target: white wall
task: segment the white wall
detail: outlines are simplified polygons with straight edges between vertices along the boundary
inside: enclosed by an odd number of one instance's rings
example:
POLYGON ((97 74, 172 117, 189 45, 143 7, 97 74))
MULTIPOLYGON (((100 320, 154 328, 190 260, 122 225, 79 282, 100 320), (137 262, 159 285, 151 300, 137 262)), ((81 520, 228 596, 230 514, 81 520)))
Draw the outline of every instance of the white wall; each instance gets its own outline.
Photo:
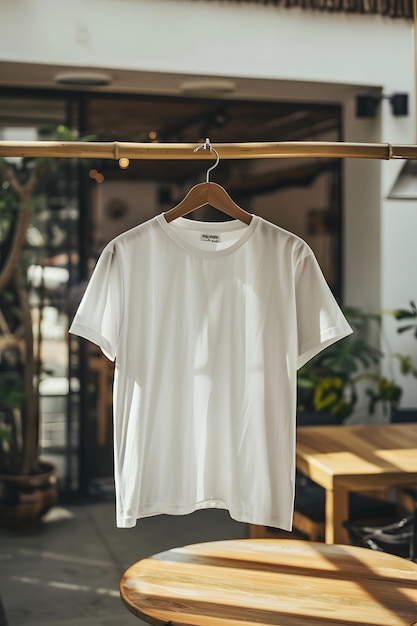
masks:
MULTIPOLYGON (((409 308, 409 300, 417 300, 417 247, 416 243, 417 227, 417 200, 393 200, 386 198, 398 174, 405 161, 382 163, 381 214, 381 310, 389 310, 399 308, 409 308)), ((399 372, 398 361, 391 358, 391 354, 397 352, 411 355, 417 365, 417 340, 409 333, 398 335, 398 324, 389 316, 384 316, 382 349, 387 355, 384 370, 387 376, 394 376, 404 389, 402 405, 417 407, 417 380, 410 376, 403 378, 399 372)), ((381 116, 382 126, 382 136, 384 140, 392 143, 417 144, 417 138, 415 124, 415 89, 414 85, 410 85, 411 103, 410 117, 406 119, 396 118, 392 116, 388 106, 383 107, 381 116)), ((399 66, 399 73, 403 69, 399 66)))
MULTIPOLYGON (((415 240, 417 232, 417 201, 389 200, 387 196, 404 162, 398 161, 381 162, 356 160, 345 160, 345 301, 371 312, 377 312, 400 308, 408 308, 410 300, 417 299, 417 246, 415 240)), ((414 127, 414 97, 413 88, 410 80, 411 114, 406 118, 393 117, 388 101, 383 101, 377 119, 373 122, 355 119, 353 102, 345 102, 345 116, 346 138, 353 141, 398 143, 403 144, 416 143, 414 127)), ((400 375, 398 361, 392 356, 397 352, 411 355, 417 365, 417 340, 409 333, 403 336, 397 334, 398 325, 390 315, 383 315, 383 320, 380 339, 382 352, 386 355, 381 372, 390 379, 395 379, 403 388, 402 406, 417 406, 417 381, 410 376, 404 377, 400 375)))
POLYGON ((403 20, 393 20, 387 17, 324 13, 317 11, 288 10, 270 5, 192 0, 57 0, 2 0, 0 10, 0 56, 2 60, 89 66, 100 68, 125 68, 161 72, 180 72, 219 76, 223 75, 367 85, 388 85, 394 89, 402 88, 411 64, 410 22, 403 20))
MULTIPOLYGON (((373 312, 379 311, 381 296, 381 277, 380 272, 381 252, 381 165, 379 161, 367 159, 345 159, 344 164, 344 271, 344 291, 345 301, 351 305, 373 312)), ((355 117, 355 101, 351 99, 345 103, 344 114, 345 137, 347 141, 372 143, 381 141, 380 119, 364 120, 355 117)))

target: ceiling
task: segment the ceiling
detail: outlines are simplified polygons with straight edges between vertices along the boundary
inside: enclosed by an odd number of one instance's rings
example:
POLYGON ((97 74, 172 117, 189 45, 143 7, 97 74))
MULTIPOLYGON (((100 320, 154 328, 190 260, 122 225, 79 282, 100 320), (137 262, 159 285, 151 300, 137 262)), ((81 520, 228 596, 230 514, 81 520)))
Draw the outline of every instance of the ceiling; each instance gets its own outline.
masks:
MULTIPOLYGON (((212 143, 222 143, 268 141, 317 140, 324 138, 338 140, 340 132, 340 108, 327 105, 305 105, 286 103, 269 103, 206 99, 172 98, 147 97, 121 101, 103 97, 91 100, 89 108, 89 130, 103 140, 110 140, 147 142, 151 134, 159 142, 203 142, 207 136, 212 143)), ((178 181, 201 177, 203 171, 207 169, 207 163, 202 164, 195 160, 188 162, 171 162, 168 167, 161 161, 135 162, 129 172, 136 178, 157 179, 160 175, 166 181, 178 181)), ((223 163, 216 175, 229 180, 232 163, 223 163)), ((119 174, 115 170, 114 178, 119 174)), ((279 171, 275 164, 274 171, 279 171)))
MULTIPOLYGON (((65 70, 85 77, 89 74, 86 69, 9 63, 0 63, 0 134, 4 128, 27 128, 46 129, 64 123, 76 126, 80 117, 80 103, 83 102, 84 133, 93 133, 99 140, 181 142, 195 143, 208 137, 214 143, 263 141, 340 140, 341 106, 337 100, 352 92, 353 87, 306 84, 286 85, 277 81, 242 79, 221 80, 209 77, 181 76, 114 71, 110 73, 111 80, 109 85, 99 87, 74 85, 57 85, 53 77, 65 70)), ((134 161, 124 173, 111 161, 103 164, 114 179, 118 177, 153 180, 186 181, 201 177, 207 162, 194 161, 170 162, 169 167, 162 161, 134 161)), ((232 164, 224 161, 216 174, 218 182, 229 180, 232 164)), ((286 177, 284 169, 274 164, 273 171, 281 184, 286 177)), ((288 184, 296 185, 293 162, 288 165, 288 184)), ((317 171, 317 163, 309 159, 312 170, 317 171)))
POLYGON ((164 98, 147 96, 139 99, 119 100, 104 98, 92 99, 89 106, 89 130, 106 140, 149 141, 149 133, 155 132, 159 141, 176 142, 195 142, 208 136, 214 142, 279 141, 305 139, 313 139, 338 129, 339 121, 339 108, 326 105, 315 105, 280 103, 247 102, 227 100, 178 98, 168 97, 164 98))

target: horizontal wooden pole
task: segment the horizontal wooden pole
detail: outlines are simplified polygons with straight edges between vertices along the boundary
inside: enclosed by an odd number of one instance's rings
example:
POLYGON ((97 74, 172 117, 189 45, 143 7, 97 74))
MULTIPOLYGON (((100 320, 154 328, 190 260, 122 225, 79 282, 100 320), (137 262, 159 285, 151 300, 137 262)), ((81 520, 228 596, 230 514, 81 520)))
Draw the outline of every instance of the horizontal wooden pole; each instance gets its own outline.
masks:
MULTIPOLYGON (((124 157, 132 159, 167 160, 213 159, 214 155, 208 150, 194 150, 202 144, 178 143, 156 143, 112 142, 86 142, 78 141, 70 142, 48 141, 0 141, 0 157, 39 157, 117 159, 124 157)), ((294 141, 284 142, 219 143, 211 145, 218 152, 221 159, 282 158, 356 158, 388 160, 393 159, 417 159, 417 145, 402 145, 337 142, 309 142, 294 141)))

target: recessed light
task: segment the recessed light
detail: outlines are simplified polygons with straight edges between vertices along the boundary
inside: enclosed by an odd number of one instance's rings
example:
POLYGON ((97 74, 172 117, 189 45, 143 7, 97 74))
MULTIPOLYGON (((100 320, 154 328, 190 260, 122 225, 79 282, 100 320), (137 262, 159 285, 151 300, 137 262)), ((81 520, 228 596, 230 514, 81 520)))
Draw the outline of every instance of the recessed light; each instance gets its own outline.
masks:
POLYGON ((54 80, 56 83, 68 85, 91 86, 105 86, 111 83, 111 78, 108 74, 97 72, 68 72, 55 75, 54 80))

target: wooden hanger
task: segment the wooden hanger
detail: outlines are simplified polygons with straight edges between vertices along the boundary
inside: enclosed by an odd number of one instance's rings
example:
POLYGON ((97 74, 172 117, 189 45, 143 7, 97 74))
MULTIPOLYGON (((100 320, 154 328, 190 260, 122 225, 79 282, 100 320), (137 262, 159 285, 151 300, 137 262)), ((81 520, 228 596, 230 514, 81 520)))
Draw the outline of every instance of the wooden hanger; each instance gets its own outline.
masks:
POLYGON ((221 185, 209 181, 209 173, 219 164, 219 154, 210 144, 208 137, 204 144, 195 149, 195 152, 201 148, 208 149, 216 154, 216 161, 214 165, 208 169, 206 176, 206 182, 197 184, 193 186, 181 202, 171 209, 164 213, 164 217, 168 223, 177 218, 185 215, 203 206, 208 205, 212 206, 233 218, 241 221, 248 225, 252 219, 252 215, 237 205, 221 185))
POLYGON ((164 218, 169 222, 205 205, 210 205, 226 214, 247 224, 251 223, 252 215, 244 210, 235 203, 222 186, 216 183, 210 182, 204 182, 194 185, 181 202, 171 209, 164 213, 164 218))

